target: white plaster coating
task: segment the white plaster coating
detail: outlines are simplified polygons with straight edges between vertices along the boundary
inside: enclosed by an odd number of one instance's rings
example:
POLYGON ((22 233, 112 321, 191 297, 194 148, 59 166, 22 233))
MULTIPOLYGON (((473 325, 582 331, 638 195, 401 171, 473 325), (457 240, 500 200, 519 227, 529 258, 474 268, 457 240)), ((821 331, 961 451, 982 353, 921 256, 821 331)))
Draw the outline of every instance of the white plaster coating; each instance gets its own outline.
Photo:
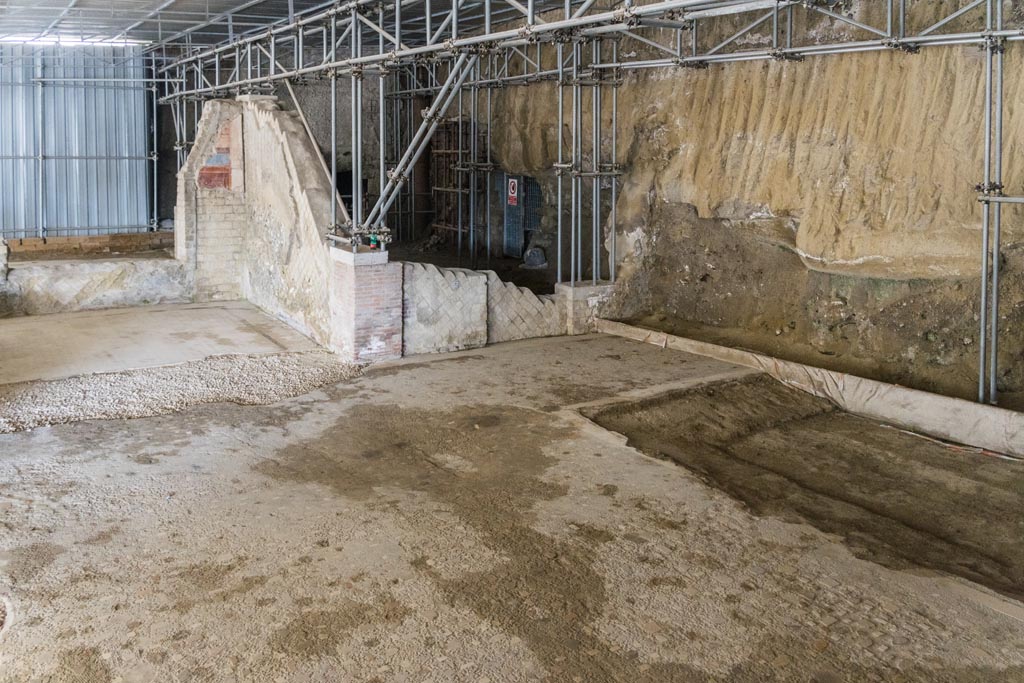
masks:
POLYGON ((484 346, 488 339, 487 277, 484 273, 463 269, 439 268, 431 264, 405 263, 403 293, 403 354, 447 352, 484 346))
POLYGON ((191 298, 191 287, 187 272, 181 263, 171 259, 150 259, 135 259, 84 260, 16 263, 9 269, 6 281, 0 280, 0 316, 26 314, 31 315, 187 301, 191 298))
POLYGON ((364 265, 375 265, 384 264, 389 262, 389 255, 387 251, 377 250, 366 250, 353 253, 351 249, 341 246, 331 245, 329 251, 331 260, 340 263, 359 266, 364 265))

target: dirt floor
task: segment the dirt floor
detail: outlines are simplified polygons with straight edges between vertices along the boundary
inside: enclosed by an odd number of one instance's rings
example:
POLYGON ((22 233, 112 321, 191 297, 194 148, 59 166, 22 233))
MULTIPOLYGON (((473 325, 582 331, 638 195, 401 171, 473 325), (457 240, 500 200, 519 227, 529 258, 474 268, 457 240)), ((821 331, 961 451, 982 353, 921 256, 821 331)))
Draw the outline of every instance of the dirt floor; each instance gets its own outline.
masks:
MULTIPOLYGON (((475 681, 1024 681, 1024 605, 984 586, 916 562, 864 557, 885 544, 849 543, 767 498, 743 503, 686 467, 645 455, 579 413, 599 414, 624 401, 623 416, 668 391, 675 406, 688 395, 702 417, 680 419, 680 431, 716 458, 741 435, 718 428, 696 433, 693 424, 735 417, 734 409, 706 408, 695 387, 754 376, 750 371, 711 360, 607 336, 526 340, 452 355, 414 358, 269 406, 205 404, 174 414, 139 419, 81 422, 0 436, 0 590, 9 611, 0 638, 0 681, 475 681)), ((953 457, 938 445, 917 441, 904 462, 908 471, 992 505, 994 526, 1019 524, 1019 517, 999 514, 1020 476, 1017 464, 978 459, 974 468, 930 465, 953 457)), ((812 439, 816 416, 827 430, 846 424, 826 410, 773 395, 758 379, 750 386, 756 406, 775 401, 811 431, 769 430, 761 417, 745 423, 753 440, 785 440, 792 455, 853 469, 834 437, 812 439)), ((891 496, 919 497, 918 514, 940 524, 939 494, 922 485, 904 494, 890 485, 891 496)), ((893 430, 874 430, 872 457, 910 443, 893 430)), ((989 555, 1013 563, 1019 552, 995 542, 989 555)), ((980 533, 968 519, 964 532, 980 533)))
POLYGON ((630 444, 651 455, 667 458, 701 475, 705 481, 728 492, 758 514, 777 516, 791 522, 805 522, 842 537, 858 556, 900 569, 928 568, 964 576, 1017 599, 1024 597, 1024 546, 1019 541, 1024 522, 1021 494, 1024 489, 1024 463, 937 445, 929 440, 840 411, 830 402, 786 386, 766 375, 754 375, 599 411, 589 415, 601 425, 628 436, 630 444))

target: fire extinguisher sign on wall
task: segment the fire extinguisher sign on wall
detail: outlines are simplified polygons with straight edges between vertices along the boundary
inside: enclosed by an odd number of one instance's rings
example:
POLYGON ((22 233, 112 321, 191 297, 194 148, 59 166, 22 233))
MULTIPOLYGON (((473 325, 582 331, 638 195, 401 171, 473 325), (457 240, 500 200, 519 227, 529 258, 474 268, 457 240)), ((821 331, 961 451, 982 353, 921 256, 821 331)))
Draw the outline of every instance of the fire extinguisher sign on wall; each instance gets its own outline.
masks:
POLYGON ((515 178, 508 178, 507 203, 510 206, 517 206, 518 204, 519 181, 515 178))

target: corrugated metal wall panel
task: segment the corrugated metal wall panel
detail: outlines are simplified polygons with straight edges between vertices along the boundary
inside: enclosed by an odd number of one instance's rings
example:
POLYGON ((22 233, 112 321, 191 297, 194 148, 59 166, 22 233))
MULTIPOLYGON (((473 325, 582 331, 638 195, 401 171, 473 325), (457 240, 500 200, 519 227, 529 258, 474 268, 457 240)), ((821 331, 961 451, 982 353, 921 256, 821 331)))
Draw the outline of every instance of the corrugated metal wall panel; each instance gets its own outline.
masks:
POLYGON ((130 83, 123 80, 146 78, 146 63, 137 47, 107 46, 51 46, 0 44, 0 234, 7 238, 99 234, 148 230, 150 221, 150 116, 147 91, 142 82, 130 83), (46 81, 40 86, 38 79, 122 79, 118 82, 46 81))

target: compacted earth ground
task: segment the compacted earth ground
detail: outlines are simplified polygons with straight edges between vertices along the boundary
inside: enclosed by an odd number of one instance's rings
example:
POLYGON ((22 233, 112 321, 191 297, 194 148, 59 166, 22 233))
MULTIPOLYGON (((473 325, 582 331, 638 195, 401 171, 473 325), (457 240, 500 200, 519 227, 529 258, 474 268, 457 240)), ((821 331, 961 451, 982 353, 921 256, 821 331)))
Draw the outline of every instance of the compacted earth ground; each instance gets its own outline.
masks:
POLYGON ((617 338, 591 336, 523 341, 452 355, 408 359, 265 405, 205 403, 150 417, 81 421, 0 435, 0 681, 116 681, 582 681, 1024 681, 1024 608, 1021 604, 1020 495, 1021 464, 935 443, 844 414, 743 368, 617 338))

